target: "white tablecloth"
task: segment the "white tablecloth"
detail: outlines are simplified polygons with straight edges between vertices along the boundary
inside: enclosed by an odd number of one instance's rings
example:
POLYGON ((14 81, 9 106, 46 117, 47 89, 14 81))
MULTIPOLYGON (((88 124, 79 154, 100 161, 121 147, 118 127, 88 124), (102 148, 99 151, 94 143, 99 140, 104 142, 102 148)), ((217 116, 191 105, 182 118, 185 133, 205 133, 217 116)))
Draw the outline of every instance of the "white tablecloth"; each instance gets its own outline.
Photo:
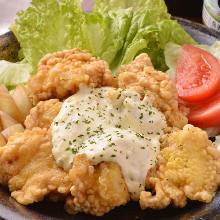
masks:
POLYGON ((28 5, 30 1, 31 0, 0 0, 0 35, 8 31, 9 29, 9 27, 13 22, 16 17, 17 10, 18 11, 22 9, 25 9, 28 5))

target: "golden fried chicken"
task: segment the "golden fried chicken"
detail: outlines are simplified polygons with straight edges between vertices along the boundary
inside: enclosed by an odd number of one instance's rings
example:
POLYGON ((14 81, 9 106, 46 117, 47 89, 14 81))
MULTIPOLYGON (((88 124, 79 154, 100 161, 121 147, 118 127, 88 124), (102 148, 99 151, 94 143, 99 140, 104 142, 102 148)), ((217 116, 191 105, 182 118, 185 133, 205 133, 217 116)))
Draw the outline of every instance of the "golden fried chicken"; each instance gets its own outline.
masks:
POLYGON ((60 101, 57 99, 53 99, 46 101, 42 101, 38 103, 35 107, 31 109, 30 113, 26 118, 25 122, 24 123, 27 129, 31 129, 35 127, 46 128, 50 128, 51 124, 53 120, 59 112, 61 108, 62 102, 58 102, 60 101))
POLYGON ((11 192, 11 196, 17 200, 21 204, 26 205, 43 200, 46 196, 53 200, 61 199, 65 200, 68 195, 66 202, 66 209, 71 213, 80 212, 84 212, 96 215, 102 215, 117 206, 123 205, 127 203, 129 199, 129 194, 118 164, 104 162, 97 166, 92 166, 85 156, 80 155, 75 159, 74 164, 69 173, 65 171, 57 166, 52 154, 52 148, 50 140, 50 132, 45 129, 35 128, 32 130, 25 130, 25 132, 17 134, 9 138, 9 143, 0 149, 0 184, 4 185, 8 185, 11 192))
POLYGON ((22 133, 18 133, 15 135, 10 137, 8 143, 4 147, 0 148, 0 184, 8 185, 11 192, 11 196, 16 199, 20 203, 26 205, 43 200, 45 196, 52 193, 56 194, 65 195, 69 192, 71 184, 70 180, 66 172, 59 168, 56 164, 52 154, 50 139, 50 135, 46 129, 36 128, 32 130, 26 130, 22 133))
POLYGON ((178 207, 182 207, 186 205, 187 199, 196 200, 209 203, 215 195, 218 186, 220 182, 219 173, 219 153, 209 140, 207 134, 202 130, 191 125, 186 125, 182 130, 169 134, 164 140, 157 165, 156 171, 151 173, 147 179, 147 188, 151 188, 155 191, 156 195, 154 195, 150 192, 142 192, 140 198, 140 204, 142 208, 150 208, 159 209, 167 207, 171 203, 178 207))
POLYGON ((111 162, 104 162, 96 166, 92 166, 91 162, 83 155, 80 155, 75 158, 73 167, 70 171, 70 178, 73 184, 71 191, 71 196, 67 199, 66 204, 66 210, 70 213, 83 212, 98 216, 100 216, 108 212, 112 209, 116 207, 121 205, 125 205, 129 200, 129 193, 125 182, 121 173, 120 167, 116 164, 111 162))
POLYGON ((116 80, 112 75, 107 63, 105 61, 98 59, 94 57, 89 53, 78 49, 71 49, 73 50, 68 50, 49 54, 42 58, 39 63, 38 67, 38 71, 34 77, 28 82, 27 87, 31 97, 34 103, 42 100, 46 100, 54 98, 62 99, 67 97, 75 93, 78 89, 80 84, 84 84, 88 85, 92 87, 109 86, 116 86, 116 80))
POLYGON ((80 84, 84 83, 91 87, 112 86, 133 89, 150 97, 155 107, 165 114, 167 123, 170 128, 161 140, 161 148, 156 166, 149 172, 146 178, 146 191, 141 192, 140 199, 140 204, 143 209, 148 208, 159 209, 164 208, 171 204, 178 207, 186 206, 187 199, 205 202, 211 202, 220 183, 220 154, 208 139, 207 134, 200 129, 187 124, 187 110, 179 106, 177 93, 174 84, 165 73, 155 70, 147 54, 141 54, 130 64, 124 66, 119 70, 118 80, 113 77, 105 61, 94 58, 89 53, 75 49, 46 55, 40 62, 37 74, 28 82, 27 88, 34 103, 38 103, 31 111, 25 121, 26 130, 10 137, 8 143, 0 149, 0 184, 8 186, 12 196, 20 203, 26 205, 40 201, 47 197, 54 200, 61 199, 65 201, 65 208, 71 214, 79 212, 100 216, 108 212, 115 207, 126 204, 130 199, 130 195, 119 165, 112 162, 105 162, 95 165, 82 154, 76 155, 72 167, 69 171, 65 171, 57 165, 52 153, 50 126, 53 120, 60 110, 62 103, 60 101, 77 92, 80 84))
POLYGON ((143 94, 150 96, 153 103, 159 110, 165 114, 167 121, 169 126, 181 128, 186 125, 188 121, 186 115, 188 113, 185 109, 178 107, 178 97, 174 82, 170 79, 168 75, 165 73, 155 70, 151 63, 150 59, 147 54, 142 54, 137 56, 135 60, 129 64, 121 67, 119 71, 118 79, 118 83, 120 88, 128 88, 133 89, 143 94))

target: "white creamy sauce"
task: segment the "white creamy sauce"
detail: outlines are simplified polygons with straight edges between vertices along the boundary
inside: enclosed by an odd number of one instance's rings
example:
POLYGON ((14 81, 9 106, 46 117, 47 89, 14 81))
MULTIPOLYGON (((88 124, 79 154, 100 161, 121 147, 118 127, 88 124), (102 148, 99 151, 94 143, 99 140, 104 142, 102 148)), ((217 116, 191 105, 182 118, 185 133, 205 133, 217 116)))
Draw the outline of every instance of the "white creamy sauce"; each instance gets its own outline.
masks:
POLYGON ((76 94, 70 97, 64 102, 60 111, 51 126, 52 132, 53 154, 56 160, 57 164, 67 170, 71 168, 74 158, 78 154, 86 154, 88 158, 92 161, 94 165, 104 161, 113 161, 120 165, 124 177, 129 191, 134 199, 138 199, 140 192, 144 190, 145 183, 145 179, 150 168, 154 167, 160 148, 160 138, 166 125, 166 121, 164 115, 155 108, 147 97, 141 100, 140 95, 134 91, 118 89, 107 87, 92 89, 85 87, 81 87, 80 91, 76 94))

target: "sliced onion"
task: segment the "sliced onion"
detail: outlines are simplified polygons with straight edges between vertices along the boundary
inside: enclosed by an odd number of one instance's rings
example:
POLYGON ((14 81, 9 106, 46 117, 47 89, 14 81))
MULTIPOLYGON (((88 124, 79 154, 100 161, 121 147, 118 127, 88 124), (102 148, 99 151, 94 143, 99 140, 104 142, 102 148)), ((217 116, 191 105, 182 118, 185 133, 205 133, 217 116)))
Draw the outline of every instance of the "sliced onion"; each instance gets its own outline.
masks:
POLYGON ((0 133, 4 136, 4 138, 8 140, 8 138, 18 132, 22 132, 24 131, 24 127, 20 124, 17 124, 13 125, 7 128, 0 133))
POLYGON ((0 147, 2 147, 6 145, 6 141, 3 135, 0 133, 0 147))
POLYGON ((17 86, 13 94, 12 95, 13 98, 23 117, 24 118, 26 118, 27 114, 28 116, 32 107, 32 105, 30 99, 28 97, 26 90, 24 86, 17 86))
POLYGON ((18 122, 13 118, 11 116, 4 112, 0 112, 0 117, 2 128, 3 130, 11 126, 20 123, 18 122))
POLYGON ((14 100, 8 92, 6 92, 0 91, 0 111, 4 112, 8 114, 17 121, 22 123, 24 120, 25 119, 20 112, 14 100))

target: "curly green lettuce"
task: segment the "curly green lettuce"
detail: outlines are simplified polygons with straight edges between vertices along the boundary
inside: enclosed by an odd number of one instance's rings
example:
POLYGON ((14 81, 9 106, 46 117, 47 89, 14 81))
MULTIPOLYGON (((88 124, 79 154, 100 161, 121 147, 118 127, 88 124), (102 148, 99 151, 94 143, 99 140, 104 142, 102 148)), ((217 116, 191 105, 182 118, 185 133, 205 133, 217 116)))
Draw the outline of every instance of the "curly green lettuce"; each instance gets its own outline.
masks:
POLYGON ((3 60, 0 60, 0 85, 2 84, 9 88, 10 89, 12 89, 18 85, 21 84, 25 83, 30 79, 32 71, 32 68, 30 64, 24 62, 14 63, 3 60))
POLYGON ((76 47, 89 50, 92 54, 101 58, 107 61, 112 69, 117 69, 118 66, 129 62, 142 52, 147 52, 150 56, 156 68, 163 70, 167 68, 164 56, 164 46, 170 41, 178 44, 191 43, 195 42, 183 29, 177 22, 171 19, 166 6, 163 0, 139 0, 135 1, 129 0, 94 0, 94 5, 89 12, 83 11, 82 5, 89 4, 89 0, 82 1, 78 0, 61 0, 57 1, 53 0, 32 0, 31 6, 24 11, 19 12, 16 22, 11 28, 20 43, 24 57, 36 72, 37 64, 41 58, 46 54, 52 52, 76 47))

